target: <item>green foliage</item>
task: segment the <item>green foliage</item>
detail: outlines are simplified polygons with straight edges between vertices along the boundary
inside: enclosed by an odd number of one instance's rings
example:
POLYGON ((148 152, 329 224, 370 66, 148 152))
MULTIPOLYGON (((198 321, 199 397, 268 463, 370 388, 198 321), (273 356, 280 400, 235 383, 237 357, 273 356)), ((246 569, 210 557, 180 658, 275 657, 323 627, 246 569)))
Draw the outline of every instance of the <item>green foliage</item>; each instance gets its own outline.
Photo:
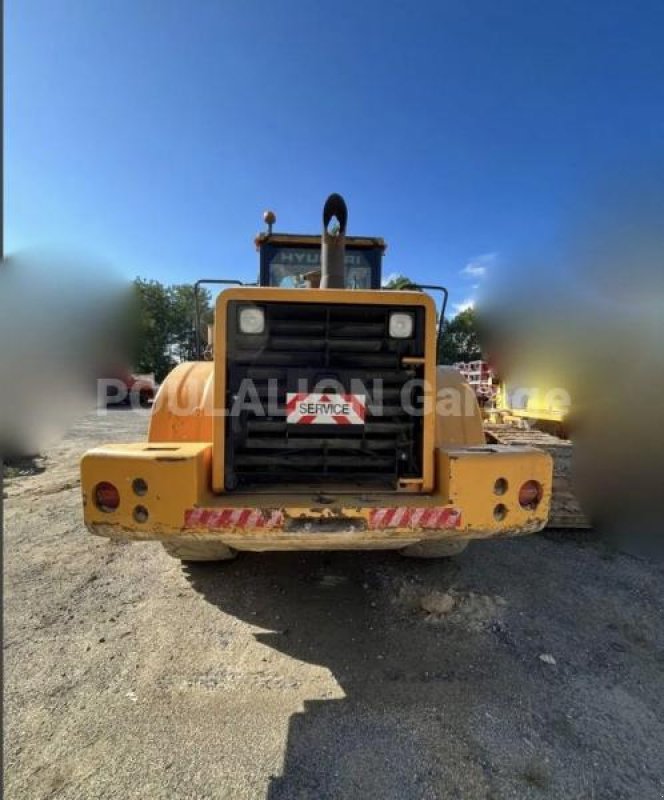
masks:
MULTIPOLYGON (((195 346, 195 310, 194 289, 191 284, 173 285, 167 289, 170 303, 170 326, 171 346, 178 361, 191 360, 196 359, 195 346)), ((201 341, 205 344, 207 336, 207 325, 213 323, 213 313, 210 303, 210 295, 207 290, 199 288, 200 323, 201 327, 200 332, 201 341)))
POLYGON ((479 341, 477 320, 475 310, 469 307, 450 320, 445 321, 439 357, 439 363, 450 364, 461 361, 471 361, 483 358, 479 341))
MULTIPOLYGON (((134 363, 138 373, 154 373, 159 383, 178 362, 195 359, 195 319, 193 286, 187 284, 166 286, 157 281, 148 281, 138 278, 134 282, 137 298, 137 310, 134 363)), ((207 332, 207 325, 213 318, 209 293, 200 289, 201 325, 201 335, 204 342, 207 332)))
POLYGON ((140 373, 154 372, 157 380, 160 382, 173 365, 167 350, 168 343, 169 309, 168 297, 164 286, 156 281, 146 281, 136 278, 135 285, 137 296, 137 313, 136 352, 134 359, 136 370, 140 373))
POLYGON ((393 278, 385 284, 383 288, 393 290, 419 290, 418 286, 405 276, 400 275, 393 278))

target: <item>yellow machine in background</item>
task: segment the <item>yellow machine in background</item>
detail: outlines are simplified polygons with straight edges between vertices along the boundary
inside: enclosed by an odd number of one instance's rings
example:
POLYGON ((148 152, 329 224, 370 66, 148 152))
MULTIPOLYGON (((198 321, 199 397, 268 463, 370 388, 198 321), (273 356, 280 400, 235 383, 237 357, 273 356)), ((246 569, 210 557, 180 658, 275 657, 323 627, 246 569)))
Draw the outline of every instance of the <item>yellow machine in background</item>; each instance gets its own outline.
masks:
POLYGON ((513 381, 503 381, 499 383, 493 408, 487 409, 486 414, 490 422, 501 422, 518 424, 523 421, 525 427, 533 427, 567 439, 567 423, 570 411, 570 398, 566 391, 550 383, 537 381, 534 386, 521 386, 513 381))
POLYGON ((547 523, 552 483, 551 457, 535 449, 486 444, 477 400, 457 371, 437 364, 439 330, 434 300, 423 292, 381 290, 381 259, 386 245, 379 239, 345 236, 347 209, 340 195, 331 195, 324 206, 322 238, 272 233, 273 215, 265 215, 270 229, 256 240, 261 256, 261 285, 231 287, 216 298, 213 360, 180 364, 165 380, 153 404, 147 442, 99 447, 84 454, 81 467, 85 523, 93 533, 114 538, 161 541, 170 553, 185 560, 226 559, 239 550, 396 548, 407 555, 430 557, 458 553, 470 539, 518 535, 538 531, 547 523), (334 217, 338 228, 328 230, 334 217))

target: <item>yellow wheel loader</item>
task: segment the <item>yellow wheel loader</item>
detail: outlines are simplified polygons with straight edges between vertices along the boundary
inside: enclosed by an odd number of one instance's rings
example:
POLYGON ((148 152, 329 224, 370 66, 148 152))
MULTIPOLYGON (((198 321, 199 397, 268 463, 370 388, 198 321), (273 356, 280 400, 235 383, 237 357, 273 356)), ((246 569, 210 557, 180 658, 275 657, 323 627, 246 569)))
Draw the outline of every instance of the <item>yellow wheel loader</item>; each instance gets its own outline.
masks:
POLYGON ((437 364, 447 290, 442 287, 420 287, 421 291, 381 290, 382 239, 346 236, 347 208, 341 195, 331 195, 324 205, 322 236, 273 233, 274 215, 266 211, 267 230, 255 239, 260 256, 260 284, 231 286, 218 293, 209 359, 180 364, 167 376, 153 403, 147 441, 103 446, 85 453, 81 465, 84 518, 90 532, 111 538, 160 541, 169 553, 183 560, 224 560, 239 551, 369 549, 392 549, 418 557, 448 556, 462 550, 471 539, 520 535, 541 530, 547 522, 552 486, 551 457, 536 449, 486 444, 477 399, 456 370, 437 364), (441 313, 426 290, 443 292, 441 313))

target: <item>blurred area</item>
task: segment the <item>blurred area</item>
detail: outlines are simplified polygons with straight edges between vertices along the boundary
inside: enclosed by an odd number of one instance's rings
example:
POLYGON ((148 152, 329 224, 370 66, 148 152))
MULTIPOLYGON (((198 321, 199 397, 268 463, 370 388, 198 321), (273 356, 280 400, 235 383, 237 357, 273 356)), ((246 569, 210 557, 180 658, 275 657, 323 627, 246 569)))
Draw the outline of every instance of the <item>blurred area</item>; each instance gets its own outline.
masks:
POLYGON ((125 374, 136 346, 135 295, 131 285, 112 266, 97 258, 69 252, 24 251, 7 257, 0 268, 0 454, 6 459, 35 455, 63 434, 76 417, 95 407, 98 378, 125 374))
POLYGON ((605 183, 571 204, 551 252, 522 257, 495 270, 480 306, 484 347, 501 378, 515 387, 556 391, 569 398, 568 424, 574 444, 575 490, 594 523, 621 546, 633 552, 663 555, 664 549, 664 478, 664 224, 664 171, 659 165, 605 183))

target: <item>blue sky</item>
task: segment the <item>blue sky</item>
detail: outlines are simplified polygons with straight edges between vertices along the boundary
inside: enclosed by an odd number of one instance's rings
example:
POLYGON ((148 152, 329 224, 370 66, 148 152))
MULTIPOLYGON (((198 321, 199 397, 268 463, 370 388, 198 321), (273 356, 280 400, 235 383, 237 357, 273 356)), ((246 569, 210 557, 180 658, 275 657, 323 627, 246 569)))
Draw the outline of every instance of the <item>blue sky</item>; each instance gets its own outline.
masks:
POLYGON ((423 282, 447 283, 456 305, 473 298, 486 272, 520 252, 545 252, 587 188, 633 161, 660 158, 664 136, 664 4, 657 2, 524 1, 334 2, 186 0, 5 0, 6 249, 65 244, 107 258, 125 273, 177 283, 203 277, 255 278, 257 261, 252 241, 265 207, 275 208, 282 231, 318 232, 322 201, 331 190, 345 194, 349 207, 349 233, 384 236, 389 245, 384 272, 406 274, 423 282))

